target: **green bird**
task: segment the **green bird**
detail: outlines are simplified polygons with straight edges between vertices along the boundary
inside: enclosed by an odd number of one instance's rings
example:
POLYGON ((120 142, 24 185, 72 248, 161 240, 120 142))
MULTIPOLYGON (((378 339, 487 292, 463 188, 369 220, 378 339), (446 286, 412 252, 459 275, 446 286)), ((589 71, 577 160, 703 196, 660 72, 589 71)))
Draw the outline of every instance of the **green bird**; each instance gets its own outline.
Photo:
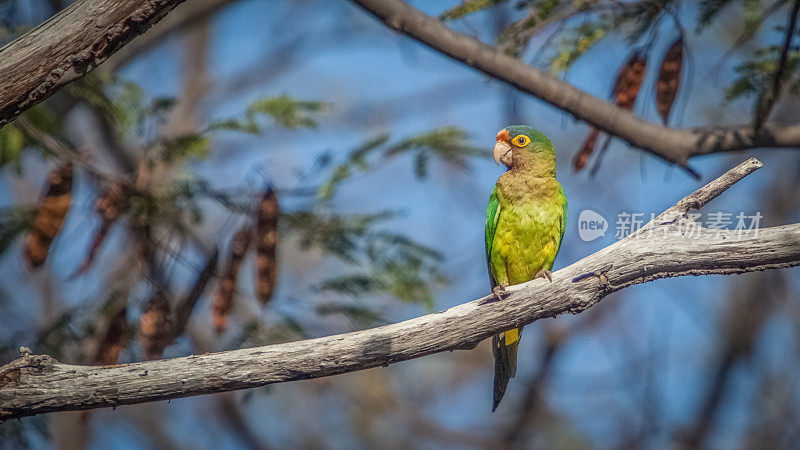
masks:
MULTIPOLYGON (((504 163, 508 170, 500 176, 490 196, 485 228, 486 255, 492 289, 497 300, 501 299, 505 287, 526 282, 536 278, 551 278, 550 272, 564 236, 567 217, 567 202, 563 188, 556 179, 555 151, 551 142, 543 133, 528 126, 518 126, 506 127, 497 134, 493 155, 496 164, 504 163)), ((515 376, 518 344, 522 331, 521 327, 508 330, 493 337, 492 343, 495 362, 493 401, 493 412, 497 407, 504 395, 510 379, 515 376)))

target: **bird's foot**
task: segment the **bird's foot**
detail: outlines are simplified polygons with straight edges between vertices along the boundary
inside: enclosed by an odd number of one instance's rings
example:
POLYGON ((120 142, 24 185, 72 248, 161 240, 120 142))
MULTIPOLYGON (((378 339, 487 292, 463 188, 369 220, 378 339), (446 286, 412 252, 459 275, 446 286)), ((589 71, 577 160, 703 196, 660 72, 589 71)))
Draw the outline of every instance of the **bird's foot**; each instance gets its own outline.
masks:
POLYGON ((490 303, 503 300, 510 294, 505 289, 510 285, 503 283, 492 288, 492 296, 486 300, 481 303, 482 304, 490 303))
POLYGON ((496 301, 498 301, 502 300, 509 295, 506 289, 509 285, 505 283, 496 286, 492 289, 495 300, 496 301))
POLYGON ((546 278, 548 281, 552 282, 552 272, 546 269, 542 269, 535 275, 534 279, 542 278, 546 278))

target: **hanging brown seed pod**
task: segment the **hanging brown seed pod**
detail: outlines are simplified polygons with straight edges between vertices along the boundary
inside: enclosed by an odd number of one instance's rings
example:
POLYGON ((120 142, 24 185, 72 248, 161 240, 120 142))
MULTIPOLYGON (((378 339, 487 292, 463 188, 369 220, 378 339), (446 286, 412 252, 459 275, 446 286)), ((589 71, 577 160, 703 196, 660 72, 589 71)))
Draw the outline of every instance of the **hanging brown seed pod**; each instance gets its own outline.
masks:
POLYGON ((117 363, 121 352, 124 348, 127 342, 128 323, 127 320, 127 309, 124 305, 114 315, 109 322, 105 332, 98 344, 94 359, 94 364, 99 365, 111 365, 117 363))
POLYGON ((33 268, 41 266, 45 261, 48 255, 50 245, 62 227, 71 202, 73 179, 73 163, 69 161, 64 165, 50 171, 47 177, 47 187, 45 193, 40 202, 25 247, 25 258, 29 266, 33 268))
POLYGON ((140 329, 139 337, 147 359, 151 360, 161 358, 164 350, 169 343, 172 331, 171 308, 165 295, 161 292, 157 292, 143 305, 143 312, 140 319, 140 329))
POLYGON ((108 232, 119 217, 128 207, 129 193, 123 184, 119 183, 113 183, 108 187, 98 199, 95 205, 95 210, 101 219, 101 226, 97 231, 85 258, 73 276, 81 275, 87 271, 93 263, 97 252, 107 236, 108 232))
POLYGON ((262 305, 266 305, 271 298, 275 288, 277 279, 277 266, 276 253, 278 241, 278 229, 279 207, 277 197, 274 189, 271 187, 265 191, 260 203, 257 214, 255 238, 257 255, 255 289, 257 299, 262 305))
MULTIPOLYGON (((621 108, 627 110, 632 110, 638 96, 646 71, 646 55, 636 52, 626 61, 617 74, 612 91, 612 96, 616 105, 621 108)), ((583 169, 594 151, 600 133, 598 129, 593 128, 588 135, 581 148, 576 154, 573 159, 573 170, 577 172, 583 169)))
POLYGON ((586 138, 581 148, 578 153, 576 153, 573 159, 573 169, 576 173, 584 168, 595 147, 599 134, 599 130, 596 128, 592 128, 586 138))
POLYGON ((665 124, 668 122, 669 115, 677 95, 678 90, 680 86, 683 58, 683 43, 682 38, 678 38, 670 47, 665 55, 661 65, 656 85, 656 106, 658 112, 665 124))
POLYGON ((230 247, 230 251, 223 276, 220 282, 219 287, 212 304, 212 321, 214 328, 217 333, 221 333, 225 331, 227 324, 227 318, 233 304, 234 295, 237 283, 240 267, 252 240, 252 229, 245 225, 237 231, 232 239, 230 247))
POLYGON ((617 106, 623 109, 632 110, 644 79, 646 68, 646 56, 637 52, 632 55, 620 70, 615 81, 613 92, 614 99, 617 106))

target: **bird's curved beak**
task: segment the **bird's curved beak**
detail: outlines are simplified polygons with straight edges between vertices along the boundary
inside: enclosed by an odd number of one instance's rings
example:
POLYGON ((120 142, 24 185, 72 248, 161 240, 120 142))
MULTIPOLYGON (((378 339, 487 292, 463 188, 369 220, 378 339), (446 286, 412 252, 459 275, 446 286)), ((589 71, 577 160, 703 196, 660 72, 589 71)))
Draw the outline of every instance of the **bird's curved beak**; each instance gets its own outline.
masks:
POLYGON ((510 168, 512 164, 512 149, 509 140, 510 138, 507 130, 503 129, 497 134, 496 143, 493 150, 493 158, 497 165, 498 164, 503 163, 506 167, 510 168))

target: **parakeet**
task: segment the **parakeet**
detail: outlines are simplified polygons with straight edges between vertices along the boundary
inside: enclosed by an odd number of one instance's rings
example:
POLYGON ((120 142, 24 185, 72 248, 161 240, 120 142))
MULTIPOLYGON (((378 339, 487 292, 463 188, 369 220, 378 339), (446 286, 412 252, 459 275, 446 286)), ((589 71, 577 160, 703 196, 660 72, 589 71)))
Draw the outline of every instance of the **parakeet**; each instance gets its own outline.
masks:
MULTIPOLYGON (((565 232, 567 216, 567 202, 563 188, 556 179, 555 151, 551 142, 543 133, 528 126, 517 125, 505 128, 497 134, 493 155, 496 164, 504 163, 508 170, 500 176, 490 196, 485 231, 486 255, 492 289, 498 301, 505 286, 519 284, 540 277, 550 278, 550 273, 565 232)), ((495 361, 493 404, 493 412, 503 397, 510 379, 515 376, 518 344, 523 328, 515 328, 494 336, 492 342, 495 361)))

